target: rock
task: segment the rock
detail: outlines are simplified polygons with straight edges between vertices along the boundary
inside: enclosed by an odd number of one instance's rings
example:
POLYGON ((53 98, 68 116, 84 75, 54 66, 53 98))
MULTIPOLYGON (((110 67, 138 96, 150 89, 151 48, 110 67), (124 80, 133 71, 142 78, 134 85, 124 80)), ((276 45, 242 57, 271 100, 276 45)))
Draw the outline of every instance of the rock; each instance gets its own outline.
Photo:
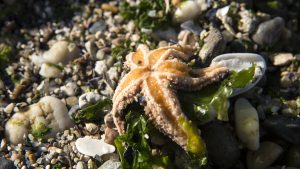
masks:
POLYGON ((259 122, 258 115, 256 110, 247 100, 243 98, 239 98, 235 103, 234 110, 234 116, 236 132, 239 139, 248 149, 253 150, 257 150, 259 147, 259 122))
POLYGON ((105 136, 104 141, 109 144, 114 145, 114 141, 117 136, 118 136, 118 132, 115 130, 108 127, 106 127, 105 130, 105 136))
POLYGON ((253 12, 249 10, 241 10, 243 11, 239 12, 240 17, 241 17, 240 21, 238 25, 238 29, 243 32, 246 33, 250 34, 254 32, 258 24, 258 20, 254 13, 253 12))
POLYGON ((105 162, 97 169, 122 169, 122 166, 120 162, 116 160, 109 160, 105 162))
POLYGON ((9 114, 13 111, 15 104, 13 103, 8 104, 4 109, 4 112, 8 114, 9 114))
POLYGON ((285 162, 286 166, 291 167, 295 167, 300 168, 300 148, 299 144, 298 146, 293 145, 295 146, 291 146, 285 154, 284 156, 285 158, 285 162))
POLYGON ((196 17, 201 14, 201 8, 197 2, 198 1, 189 0, 181 2, 175 11, 174 16, 174 22, 180 23, 185 22, 185 21, 194 19, 196 17))
POLYGON ((93 41, 89 41, 85 43, 85 47, 91 58, 95 59, 96 57, 97 47, 93 41))
POLYGON ((275 17, 275 18, 264 22, 260 24, 257 30, 253 36, 252 37, 253 40, 258 44, 264 46, 273 46, 279 39, 284 30, 284 19, 280 17, 275 17))
POLYGON ((86 164, 84 162, 80 161, 76 164, 76 169, 87 169, 88 168, 86 164))
POLYGON ((199 25, 196 25, 193 20, 189 20, 185 22, 180 25, 181 27, 182 28, 187 30, 195 34, 196 35, 200 35, 200 34, 202 30, 199 25))
POLYGON ((0 90, 4 89, 5 86, 4 85, 3 81, 0 79, 0 90))
POLYGON ((85 127, 88 132, 92 134, 94 134, 99 131, 99 128, 96 124, 92 123, 85 123, 85 127))
POLYGON ((105 60, 100 60, 102 61, 97 61, 94 69, 97 74, 100 75, 104 75, 102 74, 108 70, 108 68, 106 64, 105 60))
POLYGON ((266 71, 267 67, 265 61, 263 57, 259 55, 250 53, 230 53, 226 54, 220 55, 214 58, 211 63, 211 66, 219 64, 219 65, 226 66, 229 70, 233 70, 237 72, 238 72, 244 69, 248 69, 250 67, 254 64, 256 65, 255 70, 254 77, 250 84, 247 85, 243 88, 237 88, 233 90, 233 92, 230 97, 233 97, 249 90, 255 86, 263 77, 266 71))
POLYGON ((208 37, 204 39, 204 44, 199 53, 199 55, 203 63, 207 63, 211 61, 214 57, 220 54, 224 51, 226 43, 221 32, 217 29, 212 27, 209 32, 209 33, 208 37))
POLYGON ((78 138, 75 143, 77 150, 81 153, 85 155, 86 155, 90 156, 95 157, 96 155, 101 156, 105 154, 113 153, 115 151, 115 147, 111 145, 104 142, 104 140, 93 139, 89 137, 84 137, 82 138, 78 138))
POLYGON ((106 25, 105 21, 101 20, 96 22, 88 29, 90 33, 91 32, 93 34, 95 34, 97 32, 102 32, 106 29, 107 25, 106 25))
POLYGON ((101 96, 97 93, 91 92, 86 93, 82 94, 79 98, 79 108, 83 108, 87 106, 97 102, 97 101, 101 99, 101 96))
POLYGON ((208 154, 208 159, 210 159, 214 164, 220 168, 233 168, 240 156, 240 151, 238 147, 238 143, 236 139, 229 129, 225 128, 222 124, 217 122, 213 122, 203 126, 201 134, 206 143, 208 154))
POLYGON ((31 62, 36 65, 39 66, 40 66, 47 61, 45 59, 42 55, 32 55, 31 58, 31 62))
POLYGON ((61 92, 62 92, 68 96, 74 96, 76 92, 77 86, 78 85, 74 82, 68 82, 67 84, 61 87, 60 88, 61 92))
POLYGON ((66 63, 72 60, 76 57, 79 56, 80 51, 74 43, 72 43, 65 41, 57 41, 50 49, 50 50, 44 53, 43 56, 46 62, 54 64, 62 63, 66 63))
POLYGON ((276 66, 284 66, 289 64, 294 60, 295 60, 294 56, 290 53, 279 53, 271 55, 270 56, 270 60, 271 60, 273 65, 276 66))
POLYGON ((271 165, 271 164, 275 162, 275 161, 283 152, 283 148, 276 144, 275 143, 266 141, 266 142, 261 143, 261 144, 258 150, 256 151, 248 151, 247 156, 247 167, 250 169, 264 169, 271 165))
POLYGON ((104 49, 99 49, 96 54, 96 58, 99 60, 101 60, 105 59, 105 53, 104 49))
POLYGON ((280 86, 284 88, 288 88, 288 87, 292 86, 293 83, 291 78, 289 77, 291 76, 285 75, 281 77, 280 82, 280 86))
POLYGON ((5 132, 6 136, 11 143, 16 144, 23 142, 23 136, 28 134, 30 132, 35 132, 40 133, 44 131, 43 138, 47 138, 56 136, 57 132, 60 132, 64 130, 73 126, 74 124, 68 115, 68 110, 64 103, 60 100, 52 96, 46 96, 41 98, 39 102, 35 104, 29 106, 28 110, 24 112, 15 113, 9 120, 6 124, 5 128, 5 132), (49 131, 46 130, 49 129, 49 131))
POLYGON ((13 161, 5 159, 4 157, 0 157, 0 169, 16 169, 15 165, 14 165, 13 161))
POLYGON ((43 63, 39 72, 40 75, 47 78, 57 78, 62 76, 61 71, 61 70, 56 67, 56 66, 45 63, 43 63))
POLYGON ((66 104, 71 107, 77 105, 78 103, 78 98, 75 96, 69 96, 71 97, 67 97, 66 100, 66 104))
POLYGON ((275 115, 270 117, 269 117, 263 122, 263 126, 266 131, 271 135, 276 136, 274 137, 280 138, 291 144, 300 145, 300 118, 288 115, 275 115))
POLYGON ((185 30, 181 31, 178 35, 178 44, 182 45, 186 45, 195 46, 196 43, 198 43, 199 39, 196 35, 191 32, 187 30, 185 30))
POLYGON ((177 42, 177 33, 174 28, 169 27, 166 29, 160 29, 154 32, 154 35, 158 37, 160 40, 164 40, 172 42, 177 42))

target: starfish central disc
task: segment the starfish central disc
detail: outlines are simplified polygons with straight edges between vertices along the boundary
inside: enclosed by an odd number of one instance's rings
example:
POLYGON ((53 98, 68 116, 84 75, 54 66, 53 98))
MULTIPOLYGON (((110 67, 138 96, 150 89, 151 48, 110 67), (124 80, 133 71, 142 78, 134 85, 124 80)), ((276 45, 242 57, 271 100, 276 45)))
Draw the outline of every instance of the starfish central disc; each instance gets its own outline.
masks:
POLYGON ((176 89, 187 90, 199 90, 203 87, 212 83, 220 80, 228 71, 226 67, 218 66, 210 67, 202 69, 192 69, 185 63, 190 60, 190 56, 193 54, 193 50, 188 46, 180 46, 176 45, 167 47, 164 47, 149 51, 148 47, 144 45, 140 45, 136 51, 127 55, 125 64, 130 70, 121 80, 116 89, 113 99, 113 104, 112 113, 114 121, 119 133, 122 134, 125 132, 125 123, 122 111, 126 106, 134 101, 137 95, 142 95, 146 99, 143 105, 145 108, 145 112, 150 121, 162 132, 187 151, 193 154, 203 157, 205 154, 205 145, 200 136, 197 128, 190 122, 182 111, 176 93, 176 89))

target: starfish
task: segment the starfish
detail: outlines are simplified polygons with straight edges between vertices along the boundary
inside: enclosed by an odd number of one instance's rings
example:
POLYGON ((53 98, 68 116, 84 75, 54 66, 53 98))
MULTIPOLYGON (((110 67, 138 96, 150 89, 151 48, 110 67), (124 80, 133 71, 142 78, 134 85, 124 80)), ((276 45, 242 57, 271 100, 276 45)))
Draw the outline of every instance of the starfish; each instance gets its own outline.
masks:
POLYGON ((182 46, 178 45, 163 47, 150 51, 146 45, 139 45, 136 52, 132 52, 126 56, 125 66, 129 67, 130 71, 121 79, 115 91, 113 98, 113 105, 111 113, 119 134, 123 134, 125 131, 125 123, 122 111, 127 105, 135 101, 138 96, 143 96, 143 105, 145 108, 146 115, 156 128, 166 135, 188 152, 194 154, 204 157, 205 153, 205 145, 199 134, 198 130, 188 119, 181 109, 179 101, 176 95, 176 89, 192 91, 200 89, 207 85, 220 80, 229 70, 225 67, 216 65, 216 66, 200 69, 192 69, 185 63, 191 59, 193 52, 191 47, 186 45, 182 46))

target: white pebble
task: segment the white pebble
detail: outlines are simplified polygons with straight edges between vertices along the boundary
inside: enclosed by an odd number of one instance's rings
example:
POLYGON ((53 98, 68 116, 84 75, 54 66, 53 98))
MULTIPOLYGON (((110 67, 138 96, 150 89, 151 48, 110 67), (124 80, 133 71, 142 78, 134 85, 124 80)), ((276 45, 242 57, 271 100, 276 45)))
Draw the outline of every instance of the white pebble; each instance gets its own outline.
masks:
POLYGON ((91 104, 95 103, 102 98, 101 97, 98 93, 91 92, 87 92, 89 93, 85 93, 79 97, 79 107, 82 108, 83 108, 91 104))
POLYGON ((66 63, 72 60, 79 55, 79 50, 74 43, 70 43, 66 41, 57 41, 50 49, 50 50, 44 53, 43 56, 46 61, 46 62, 55 64, 62 63, 66 63))
POLYGON ((258 115, 256 110, 247 100, 243 98, 239 98, 235 103, 234 111, 236 132, 239 139, 248 149, 253 150, 257 150, 259 147, 259 122, 258 115))
POLYGON ((104 60, 100 60, 102 61, 97 61, 94 69, 97 74, 101 75, 106 71, 107 71, 108 68, 104 60))
POLYGON ((43 63, 39 72, 40 75, 47 78, 54 78, 61 77, 62 73, 61 75, 61 70, 56 67, 46 63, 43 63))

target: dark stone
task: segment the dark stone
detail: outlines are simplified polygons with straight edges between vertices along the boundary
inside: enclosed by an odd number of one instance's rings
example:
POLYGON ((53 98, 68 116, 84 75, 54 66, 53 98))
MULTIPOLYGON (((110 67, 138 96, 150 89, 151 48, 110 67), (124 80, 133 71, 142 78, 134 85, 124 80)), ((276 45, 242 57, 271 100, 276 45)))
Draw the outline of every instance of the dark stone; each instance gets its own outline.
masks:
POLYGON ((196 35, 200 35, 200 34, 202 30, 199 25, 195 24, 193 20, 189 20, 185 22, 180 25, 181 27, 182 28, 187 30, 195 34, 196 35))
POLYGON ((284 31, 285 24, 283 18, 279 17, 276 17, 276 18, 266 21, 260 24, 256 32, 252 37, 253 41, 254 41, 258 44, 264 46, 273 46, 279 40, 281 36, 284 31))
POLYGON ((207 147, 208 155, 208 160, 212 162, 218 168, 222 168, 226 169, 231 168, 236 164, 240 156, 240 151, 238 147, 238 142, 231 131, 222 124, 218 122, 214 122, 204 126, 201 131, 203 131, 201 135, 205 141, 207 147))
POLYGON ((0 169, 16 169, 16 167, 15 167, 13 162, 10 160, 5 159, 7 158, 1 157, 0 160, 0 169))
POLYGON ((268 118, 263 122, 263 126, 264 128, 269 134, 282 139, 289 143, 297 145, 300 145, 300 118, 298 117, 291 116, 285 115, 275 115, 277 116, 272 116, 268 118))

